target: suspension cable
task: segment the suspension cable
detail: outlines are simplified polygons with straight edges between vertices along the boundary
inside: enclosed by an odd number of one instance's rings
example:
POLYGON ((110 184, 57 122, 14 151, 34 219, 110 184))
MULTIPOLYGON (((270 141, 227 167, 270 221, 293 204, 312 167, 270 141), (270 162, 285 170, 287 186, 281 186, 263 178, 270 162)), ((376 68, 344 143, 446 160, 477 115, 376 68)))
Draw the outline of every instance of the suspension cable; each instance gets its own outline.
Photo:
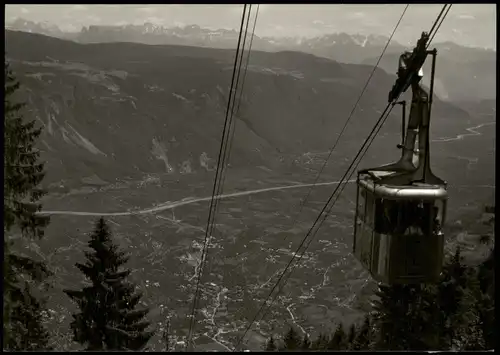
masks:
MULTIPOLYGON (((374 133, 371 137, 369 142, 361 156, 361 159, 355 164, 354 168, 348 176, 347 180, 350 180, 353 174, 356 170, 361 161, 371 146, 379 132, 382 127, 393 109, 394 104, 392 104, 384 118, 375 125, 379 125, 378 126, 374 133)), ((339 197, 340 197, 348 182, 345 182, 340 190, 340 191, 329 210, 326 215, 328 215, 339 197)), ((436 29, 434 35, 436 34, 447 15, 451 7, 451 3, 444 15, 436 29)), ((394 102, 396 102, 402 94, 401 92, 395 99, 394 102)), ((441 15, 444 9, 444 7, 440 14, 441 15)), ((433 27, 436 25, 437 19, 433 27)), ((430 40, 427 46, 429 46, 430 40)), ((309 241, 308 245, 311 243, 309 241)), ((289 273, 291 274, 293 270, 289 273)), ((439 20, 439 15, 438 18, 439 20)))
MULTIPOLYGON (((380 116, 369 135, 366 139, 342 178, 341 181, 334 190, 329 199, 328 199, 320 213, 295 252, 276 283, 251 322, 238 342, 235 348, 236 350, 239 345, 259 314, 267 303, 268 299, 279 284, 298 253, 314 229, 314 228, 319 221, 319 224, 311 239, 299 256, 299 259, 290 272, 287 278, 273 299, 267 310, 269 310, 277 296, 285 285, 288 279, 306 251, 311 243, 322 224, 327 218, 329 213, 343 190, 338 194, 332 205, 328 209, 328 206, 346 178, 349 174, 348 180, 351 177, 372 143, 387 118, 390 114, 396 102, 402 93, 399 93, 397 97, 393 102, 388 104, 380 116), (361 158, 356 164, 356 161, 361 154, 361 158), (329 210, 325 213, 327 209, 329 210)), ((441 12, 440 14, 431 29, 434 29, 441 16, 441 12)), ((264 318, 266 311, 260 319, 264 318)))
MULTIPOLYGON (((390 109, 382 120, 377 122, 376 126, 378 126, 374 133, 371 137, 369 142, 363 152, 360 158, 348 176, 347 181, 350 180, 352 176, 357 169, 358 166, 369 149, 389 116, 394 107, 392 103, 390 109)), ((325 215, 321 224, 322 224, 329 214, 331 210, 347 185, 346 181, 341 187, 340 191, 325 215)), ((450 5, 444 15, 436 29, 434 35, 436 34, 447 15, 451 5, 450 5)), ((314 238, 315 234, 316 234, 321 226, 320 225, 307 245, 306 250, 310 244, 314 238)), ((297 266, 305 252, 305 249, 296 264, 294 268, 297 266)), ((402 93, 400 93, 393 102, 397 102, 402 93)), ((293 269, 289 272, 289 277, 293 271, 293 269)), ((437 21, 437 19, 433 27, 433 29, 437 21)), ((275 300, 270 304, 272 305, 275 300)), ((280 288, 278 295, 281 290, 280 288)), ((429 42, 427 46, 429 46, 429 42)))
POLYGON ((441 26, 443 22, 451 8, 453 4, 446 4, 443 6, 443 10, 442 8, 441 13, 443 12, 446 6, 448 6, 448 7, 435 31, 430 38, 427 45, 427 49, 430 45, 430 44, 434 38, 435 35, 441 26))
MULTIPOLYGON (((218 166, 221 170, 219 175, 213 208, 212 218, 207 224, 207 228, 209 228, 209 233, 210 239, 214 238, 214 228, 216 231, 216 217, 219 211, 220 197, 223 193, 223 187, 225 183, 226 173, 226 163, 228 163, 231 149, 232 142, 234 138, 234 127, 233 122, 235 98, 238 90, 244 51, 247 37, 252 4, 248 4, 249 8, 246 19, 245 32, 243 39, 243 43, 240 50, 241 54, 238 58, 238 52, 236 54, 238 61, 238 67, 236 77, 236 83, 234 89, 232 90, 233 94, 233 98, 231 107, 229 119, 228 129, 224 134, 223 139, 221 144, 224 144, 222 159, 218 161, 218 166)), ((243 89, 240 90, 240 97, 243 89)), ((208 248, 210 241, 209 241, 206 248, 208 248)), ((224 262, 220 257, 219 259, 224 263, 224 262)))
MULTIPOLYGON (((309 189, 308 193, 303 201, 302 201, 298 215, 300 215, 304 206, 307 202, 309 198, 312 191, 317 183, 327 164, 327 163, 336 147, 354 113, 370 82, 393 37, 407 10, 410 4, 407 4, 404 9, 400 17, 382 51, 367 80, 346 121, 340 133, 331 149, 330 148, 329 153, 317 175, 313 186, 309 189)), ((293 224, 292 229, 295 225, 296 219, 293 224)))
MULTIPOLYGON (((330 148, 329 153, 318 173, 313 184, 309 189, 305 197, 299 204, 299 210, 292 224, 291 229, 293 229, 296 225, 302 212, 319 180, 332 154, 335 150, 355 111, 365 92, 389 45, 393 38, 395 33, 399 26, 410 4, 407 4, 401 14, 377 61, 372 70, 354 105, 342 129, 333 146, 330 148)), ((276 254, 278 247, 274 247, 272 253, 276 254)), ((288 234, 284 238, 285 242, 287 240, 288 234)))
POLYGON ((216 190, 220 169, 222 154, 226 132, 226 128, 229 120, 229 111, 235 80, 238 58, 243 30, 245 16, 247 9, 247 4, 245 4, 243 10, 238 41, 237 46, 233 70, 228 102, 222 136, 214 184, 210 206, 209 214, 202 253, 197 274, 196 288, 193 300, 187 346, 191 348, 192 342, 192 338, 195 322, 195 316, 200 290, 200 281, 205 260, 209 237, 209 231, 216 190))
MULTIPOLYGON (((243 94, 243 91, 247 73, 253 42, 255 30, 259 12, 260 4, 257 4, 256 14, 255 15, 250 42, 248 50, 248 54, 246 60, 244 72, 242 82, 240 93, 238 100, 238 104, 235 112, 238 116, 241 103, 241 99, 243 94)), ((231 145, 234 137, 235 127, 232 132, 232 137, 230 141, 231 143, 230 142, 231 145)), ((229 159, 231 150, 229 150, 229 154, 228 161, 229 159)), ((247 26, 248 28, 248 24, 247 22, 247 26)))
MULTIPOLYGON (((254 34, 260 5, 258 3, 255 17, 249 46, 244 71, 239 97, 237 101, 238 103, 236 110, 232 110, 230 125, 230 134, 231 136, 226 144, 227 152, 223 161, 228 162, 230 161, 232 142, 234 141, 235 129, 236 129, 232 122, 234 114, 238 114, 245 82, 253 41, 254 34)), ((220 188, 216 194, 216 200, 214 216, 212 224, 212 229, 210 234, 213 238, 214 234, 213 230, 215 227, 215 216, 217 216, 219 208, 219 196, 223 194, 223 188, 227 174, 221 174, 222 178, 219 184, 220 188)), ((238 73, 238 77, 240 76, 241 66, 243 59, 243 55, 245 48, 245 44, 248 32, 249 22, 252 5, 250 3, 248 14, 244 40, 243 42, 242 51, 238 73)), ((225 266, 224 260, 216 255, 213 256, 218 258, 221 262, 225 266)), ((238 85, 237 82, 235 91, 237 91, 238 85)), ((225 162, 222 168, 226 169, 225 162)))
POLYGON ((438 15, 434 23, 429 32, 429 35, 431 35, 431 34, 434 30, 437 24, 443 13, 444 12, 447 5, 448 4, 445 4, 438 15))
MULTIPOLYGON (((221 172, 219 178, 219 183, 215 195, 216 197, 214 205, 214 211, 210 225, 211 229, 211 236, 215 225, 215 220, 220 202, 219 196, 222 192, 223 185, 225 180, 226 163, 227 163, 233 136, 230 132, 234 132, 233 118, 236 99, 239 84, 245 46, 247 37, 252 4, 249 4, 249 8, 246 19, 245 33, 243 37, 243 44, 240 50, 240 54, 238 63, 238 67, 236 77, 236 83, 233 90, 234 90, 233 99, 231 103, 230 115, 227 132, 225 138, 223 139, 224 147, 223 146, 222 160, 218 162, 220 165, 221 172)), ((241 96, 241 90, 240 92, 240 98, 241 96)))
MULTIPOLYGON (((253 319, 247 327, 243 335, 237 343, 236 348, 239 345, 251 326, 255 321, 258 315, 266 305, 268 300, 274 291, 278 286, 283 278, 286 272, 295 259, 296 256, 304 244, 314 228, 318 222, 333 198, 340 185, 339 183, 334 191, 320 212, 320 213, 306 235, 302 240, 297 249, 281 274, 278 280, 273 287, 270 292, 268 296, 265 300, 256 314, 253 319)), ((375 126, 372 130, 368 138, 366 139, 361 148, 356 155, 353 161, 340 181, 343 181, 354 164, 355 160, 358 158, 362 150, 365 146, 367 144, 368 140, 375 130, 378 124, 381 120, 391 104, 388 104, 384 111, 377 122, 375 126)), ((305 248, 302 254, 303 255, 305 251, 305 248)))
MULTIPOLYGON (((246 76, 252 47, 254 34, 258 16, 259 8, 260 5, 257 5, 256 15, 255 15, 253 27, 244 70, 240 92, 238 99, 236 100, 238 103, 235 111, 235 99, 233 102, 228 136, 230 135, 225 145, 222 171, 223 171, 220 184, 216 196, 223 194, 223 188, 225 181, 226 175, 224 172, 226 168, 226 161, 228 164, 230 160, 232 141, 233 143, 236 128, 233 122, 234 114, 238 114, 243 93, 246 76)), ((237 91, 243 58, 250 20, 250 15, 252 6, 250 3, 248 13, 244 39, 240 59, 238 73, 238 78, 235 91, 237 91)), ((215 211, 212 224, 212 228, 215 228, 215 217, 218 212, 219 202, 220 204, 219 198, 217 198, 215 206, 215 211)))

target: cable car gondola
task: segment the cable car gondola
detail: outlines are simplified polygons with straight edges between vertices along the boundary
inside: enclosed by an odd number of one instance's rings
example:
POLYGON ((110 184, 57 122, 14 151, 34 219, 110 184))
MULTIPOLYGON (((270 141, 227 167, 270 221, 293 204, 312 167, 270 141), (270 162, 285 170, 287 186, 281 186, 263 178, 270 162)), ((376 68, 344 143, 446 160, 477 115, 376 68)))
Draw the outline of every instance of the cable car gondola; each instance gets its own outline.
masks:
MULTIPOLYGON (((403 102, 396 102, 399 96, 411 86, 412 100, 408 125, 402 144, 397 146, 402 149, 402 156, 396 163, 358 171, 357 182, 357 196, 354 232, 353 254, 376 281, 386 284, 408 284, 429 283, 436 282, 441 272, 444 250, 444 235, 442 231, 445 218, 447 197, 446 182, 433 174, 430 167, 429 130, 435 68, 436 50, 428 51, 426 47, 429 37, 424 31, 413 52, 406 52, 400 56, 398 78, 389 96, 389 102, 395 105, 403 102), (432 63, 430 95, 419 85, 423 75, 421 69, 428 54, 432 54, 432 63), (418 137, 418 149, 414 148, 418 137), (414 154, 419 158, 415 163, 414 154)), ((405 107, 403 103, 403 134, 404 128, 405 107)))

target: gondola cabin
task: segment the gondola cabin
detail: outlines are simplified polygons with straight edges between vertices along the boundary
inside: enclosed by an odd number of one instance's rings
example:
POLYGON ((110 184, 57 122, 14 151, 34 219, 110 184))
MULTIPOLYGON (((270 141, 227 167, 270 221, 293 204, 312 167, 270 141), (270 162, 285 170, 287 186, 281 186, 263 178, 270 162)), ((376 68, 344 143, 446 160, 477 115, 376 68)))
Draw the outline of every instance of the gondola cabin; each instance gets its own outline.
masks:
POLYGON ((434 282, 439 278, 443 260, 444 236, 442 232, 445 216, 447 197, 447 190, 441 185, 435 185, 414 183, 408 186, 394 186, 377 183, 383 178, 394 172, 374 171, 366 171, 358 174, 357 183, 357 207, 355 218, 353 249, 354 255, 370 273, 376 281, 386 284, 409 284, 434 282))
POLYGON ((447 183, 432 173, 431 162, 429 133, 435 69, 437 50, 427 50, 428 34, 424 32, 413 52, 406 52, 401 55, 397 79, 389 95, 389 104, 403 103, 402 141, 398 146, 403 152, 397 162, 382 166, 358 171, 357 186, 357 209, 355 215, 353 249, 353 254, 376 281, 386 284, 408 284, 433 283, 439 279, 442 268, 444 249, 444 239, 443 228, 448 194, 446 189, 447 183), (432 55, 431 81, 429 95, 420 84, 423 74, 421 69, 428 54, 432 55), (407 127, 405 127, 405 103, 396 101, 410 86, 412 91, 411 108, 407 127))

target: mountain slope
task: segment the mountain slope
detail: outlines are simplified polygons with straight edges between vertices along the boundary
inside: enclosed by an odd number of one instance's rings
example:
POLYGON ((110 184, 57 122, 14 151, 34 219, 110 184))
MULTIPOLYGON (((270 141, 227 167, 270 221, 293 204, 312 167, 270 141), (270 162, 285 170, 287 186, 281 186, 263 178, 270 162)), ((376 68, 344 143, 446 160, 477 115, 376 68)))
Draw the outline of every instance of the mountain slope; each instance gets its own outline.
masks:
MULTIPOLYGON (((230 50, 177 46, 152 46, 130 43, 80 44, 35 34, 6 31, 6 52, 25 89, 31 115, 45 126, 42 148, 49 162, 49 181, 77 180, 96 174, 102 179, 113 180, 119 177, 153 173, 180 175, 212 170, 217 156, 228 96, 234 52, 230 50)), ((304 53, 290 52, 269 53, 253 51, 247 73, 240 111, 236 118, 236 131, 231 156, 231 164, 237 166, 265 166, 287 169, 282 159, 294 159, 303 153, 327 150, 342 127, 371 70, 370 66, 343 64, 304 53)), ((339 149, 339 155, 351 154, 385 105, 388 92, 395 78, 378 69, 372 80, 346 133, 346 145, 339 149)), ((458 133, 470 119, 465 111, 436 100, 433 112, 437 118, 433 126, 436 131, 450 133, 450 127, 458 127, 458 133), (453 125, 446 117, 453 117, 453 125)), ((399 112, 394 111, 380 135, 399 132, 399 112)), ((387 141, 384 149, 394 150, 395 141, 387 141)))

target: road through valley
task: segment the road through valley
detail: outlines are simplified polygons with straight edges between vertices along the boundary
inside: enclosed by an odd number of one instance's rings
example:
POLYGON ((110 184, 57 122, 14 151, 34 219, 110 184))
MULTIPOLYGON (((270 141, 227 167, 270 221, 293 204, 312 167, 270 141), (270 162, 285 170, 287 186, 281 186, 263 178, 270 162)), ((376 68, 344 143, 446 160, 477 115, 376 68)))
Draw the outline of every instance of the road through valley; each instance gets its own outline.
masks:
MULTIPOLYGON (((94 212, 72 211, 42 211, 38 214, 49 215, 63 215, 86 216, 126 216, 142 214, 150 214, 190 204, 206 201, 210 201, 212 197, 194 198, 187 198, 173 202, 168 201, 157 206, 141 210, 118 212, 94 212)), ((237 197, 261 193, 288 189, 312 187, 315 184, 297 184, 295 185, 279 186, 254 190, 244 191, 226 194, 218 195, 217 194, 216 199, 221 199, 237 197)), ((341 181, 333 181, 331 182, 317 183, 316 186, 322 186, 339 184, 341 181)), ((348 184, 357 181, 355 180, 348 180, 348 184)))

